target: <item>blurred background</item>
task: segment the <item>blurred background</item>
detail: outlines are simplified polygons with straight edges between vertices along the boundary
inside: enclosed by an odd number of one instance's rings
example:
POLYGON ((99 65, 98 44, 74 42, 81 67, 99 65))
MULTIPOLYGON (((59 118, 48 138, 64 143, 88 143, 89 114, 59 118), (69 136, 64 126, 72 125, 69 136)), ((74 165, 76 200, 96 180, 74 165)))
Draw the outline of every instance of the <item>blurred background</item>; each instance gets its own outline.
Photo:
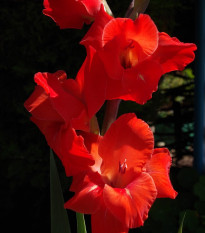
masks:
MULTIPOLYGON (((65 70, 70 78, 74 78, 86 55, 85 48, 78 44, 90 26, 86 26, 81 30, 70 29, 60 30, 52 20, 42 14, 43 0, 1 0, 0 15, 1 34, 0 39, 0 47, 1 61, 0 66, 1 86, 1 111, 0 158, 0 195, 2 228, 5 224, 5 233, 15 231, 34 233, 35 232, 50 232, 50 204, 49 149, 44 137, 33 123, 29 119, 30 115, 23 107, 24 102, 32 92, 34 88, 33 76, 37 72, 54 72, 60 69, 65 70)), ((195 106, 195 98, 196 62, 192 62, 183 72, 173 72, 162 77, 159 86, 159 90, 154 94, 152 99, 142 106, 131 102, 122 102, 119 111, 119 115, 128 112, 135 112, 138 117, 149 123, 155 135, 155 147, 167 146, 170 150, 173 158, 173 165, 171 169, 171 179, 174 187, 179 193, 175 200, 167 199, 160 199, 156 201, 151 209, 148 219, 143 227, 129 232, 158 233, 177 233, 180 221, 185 211, 184 232, 189 233, 205 233, 205 177, 201 169, 194 163, 197 159, 194 150, 195 106)), ((197 43, 196 32, 197 6, 194 0, 151 0, 146 12, 150 14, 160 31, 164 31, 184 42, 190 42, 197 43)), ((123 17, 129 4, 128 0, 109 0, 108 3, 116 17, 123 17)), ((60 163, 56 157, 65 200, 70 197, 69 189, 70 179, 66 178, 64 171, 60 163)), ((68 211, 72 232, 76 231, 75 217, 72 211, 68 211)), ((103 116, 103 109, 97 114, 100 122, 103 116)))

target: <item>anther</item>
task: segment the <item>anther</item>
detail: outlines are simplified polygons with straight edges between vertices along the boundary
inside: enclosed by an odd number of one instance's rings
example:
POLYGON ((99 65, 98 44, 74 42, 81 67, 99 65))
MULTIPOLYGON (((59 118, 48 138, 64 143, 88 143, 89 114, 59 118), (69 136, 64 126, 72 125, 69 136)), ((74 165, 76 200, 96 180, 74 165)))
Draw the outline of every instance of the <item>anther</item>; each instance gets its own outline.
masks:
POLYGON ((125 174, 127 167, 126 160, 126 158, 122 164, 121 163, 119 160, 119 171, 121 174, 125 174))

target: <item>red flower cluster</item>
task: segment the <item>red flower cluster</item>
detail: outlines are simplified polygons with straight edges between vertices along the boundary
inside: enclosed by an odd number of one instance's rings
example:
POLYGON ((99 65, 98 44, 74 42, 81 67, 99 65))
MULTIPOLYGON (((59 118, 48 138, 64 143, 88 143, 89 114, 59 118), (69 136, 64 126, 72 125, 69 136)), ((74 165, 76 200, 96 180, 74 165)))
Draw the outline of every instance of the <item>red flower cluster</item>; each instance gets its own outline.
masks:
POLYGON ((175 198, 177 194, 172 187, 169 177, 169 169, 171 165, 171 158, 166 148, 154 149, 154 142, 153 135, 147 124, 132 114, 126 114, 117 119, 111 126, 104 136, 94 134, 98 124, 95 115, 106 100, 121 99, 134 101, 142 105, 151 97, 153 92, 157 90, 158 81, 162 75, 173 70, 181 70, 194 59, 195 45, 190 43, 182 43, 178 39, 169 37, 166 33, 160 33, 154 23, 148 15, 142 14, 134 21, 128 18, 114 18, 106 13, 100 0, 44 0, 44 13, 54 19, 61 28, 81 28, 84 22, 89 23, 96 19, 80 43, 86 47, 87 56, 75 79, 68 79, 64 71, 58 71, 54 74, 48 73, 36 73, 34 79, 37 85, 33 93, 25 103, 25 107, 32 115, 31 119, 39 128, 44 135, 49 145, 60 158, 68 176, 73 176, 73 182, 70 188, 76 194, 65 205, 65 207, 80 212, 92 215, 92 233, 115 233, 128 232, 129 228, 142 226, 155 199, 163 197, 175 198))

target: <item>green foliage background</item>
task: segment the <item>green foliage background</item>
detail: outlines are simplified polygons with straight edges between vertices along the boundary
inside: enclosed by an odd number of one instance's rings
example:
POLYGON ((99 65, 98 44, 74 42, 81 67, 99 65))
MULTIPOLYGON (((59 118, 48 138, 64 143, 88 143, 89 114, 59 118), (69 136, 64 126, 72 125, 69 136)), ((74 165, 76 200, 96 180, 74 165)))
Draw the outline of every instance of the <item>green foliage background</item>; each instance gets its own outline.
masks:
MULTIPOLYGON (((0 184, 1 190, 0 194, 2 229, 5 224, 5 233, 15 231, 34 233, 35 232, 50 232, 49 159, 49 149, 43 136, 34 124, 29 121, 29 115, 23 107, 24 102, 32 92, 34 87, 33 76, 36 72, 54 72, 59 69, 65 70, 70 78, 74 78, 86 55, 85 50, 79 42, 90 26, 86 26, 81 30, 72 29, 60 30, 51 19, 42 14, 43 0, 1 0, 0 17, 1 32, 0 41, 0 47, 1 61, 0 66, 1 86, 1 98, 0 171, 0 184)), ((186 148, 193 148, 193 113, 194 109, 193 100, 194 79, 190 69, 194 70, 194 62, 185 73, 173 73, 162 79, 159 91, 153 95, 153 99, 143 106, 128 102, 122 102, 119 114, 135 111, 138 116, 156 127, 156 143, 163 140, 170 149, 175 148, 176 162, 187 152, 192 156, 194 152, 186 148), (180 120, 181 137, 178 145, 176 141, 176 123, 180 120), (174 102, 178 111, 181 115, 173 114, 174 102), (159 134, 163 132, 169 133, 167 135, 159 134), (189 115, 188 118, 180 117, 189 115)), ((185 232, 190 233, 195 232, 200 233, 204 232, 205 201, 204 196, 204 177, 199 175, 193 168, 187 167, 180 168, 176 166, 171 169, 171 175, 175 189, 180 193, 176 200, 161 199, 156 201, 150 212, 150 216, 144 227, 130 232, 161 233, 171 233, 177 231, 183 212, 187 210, 184 226, 185 232)), ((164 31, 184 42, 195 42, 194 29, 195 21, 194 0, 151 0, 147 11, 154 20, 160 31, 164 31)), ((123 17, 129 4, 128 0, 110 0, 108 2, 116 17, 123 17)), ((66 200, 72 195, 67 191, 71 180, 66 178, 60 162, 56 159, 60 174, 65 198, 66 200)), ((76 230, 72 211, 68 211, 73 232, 76 230)), ((98 118, 102 119, 103 112, 98 112, 98 118)))

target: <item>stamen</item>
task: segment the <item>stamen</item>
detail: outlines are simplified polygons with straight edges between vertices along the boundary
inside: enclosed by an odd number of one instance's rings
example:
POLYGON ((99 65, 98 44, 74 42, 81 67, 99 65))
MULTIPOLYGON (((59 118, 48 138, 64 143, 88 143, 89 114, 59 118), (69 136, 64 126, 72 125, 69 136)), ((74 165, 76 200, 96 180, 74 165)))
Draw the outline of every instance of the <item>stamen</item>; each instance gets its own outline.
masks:
POLYGON ((138 57, 137 55, 135 42, 133 40, 129 40, 128 39, 127 44, 122 50, 120 56, 120 61, 122 66, 126 69, 128 69, 134 67, 138 62, 138 57))
POLYGON ((142 169, 142 172, 146 172, 146 168, 144 166, 142 169))
POLYGON ((126 158, 122 164, 121 163, 119 160, 119 173, 124 174, 125 174, 127 167, 126 160, 126 158))

